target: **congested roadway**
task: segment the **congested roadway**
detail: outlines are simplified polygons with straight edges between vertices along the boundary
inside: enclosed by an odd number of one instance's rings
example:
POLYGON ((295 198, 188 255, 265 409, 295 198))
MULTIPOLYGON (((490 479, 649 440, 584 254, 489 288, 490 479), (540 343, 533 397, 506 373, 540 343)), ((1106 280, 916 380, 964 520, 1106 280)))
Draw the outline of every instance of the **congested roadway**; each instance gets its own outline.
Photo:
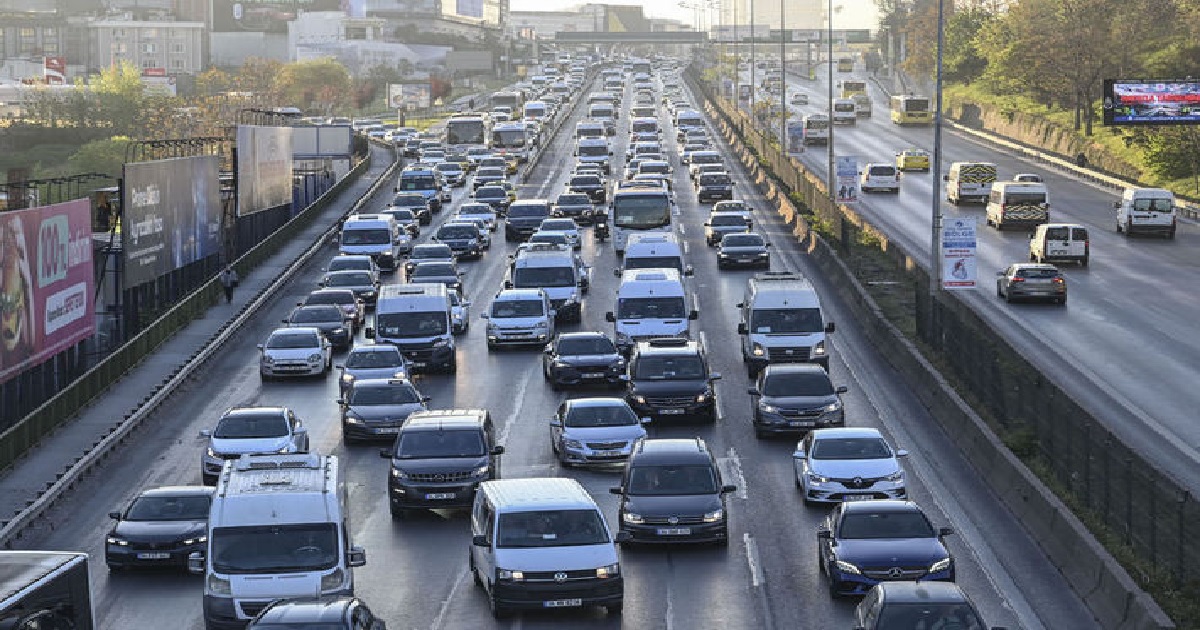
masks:
MULTIPOLYGON (((1018 173, 1038 173, 1044 178, 1050 195, 1050 221, 1083 224, 1089 230, 1091 257, 1089 267, 1063 263, 1070 299, 1066 309, 1039 304, 1008 304, 996 297, 994 275, 1012 263, 1029 260, 1029 234, 1024 230, 999 231, 984 225, 982 205, 954 206, 945 201, 944 182, 933 182, 930 173, 905 172, 901 179, 900 194, 860 193, 856 206, 869 220, 927 265, 930 249, 931 195, 939 194, 944 218, 976 217, 978 241, 978 290, 958 292, 993 328, 1115 432, 1120 439, 1195 492, 1200 485, 1200 430, 1192 419, 1200 401, 1200 391, 1193 385, 1195 366, 1200 364, 1200 340, 1195 333, 1195 287, 1200 286, 1200 230, 1194 221, 1181 219, 1174 241, 1145 236, 1128 238, 1116 232, 1113 205, 1120 193, 1018 157, 962 134, 948 131, 943 134, 942 174, 956 161, 995 162, 1001 182, 1018 173)), ((894 153, 913 147, 932 152, 934 136, 930 127, 901 127, 890 122, 888 97, 858 65, 856 74, 835 72, 834 79, 853 78, 866 81, 874 110, 872 118, 859 118, 857 126, 838 126, 834 131, 835 155, 857 155, 860 171, 866 162, 894 163, 894 153)), ((814 82, 789 77, 788 90, 809 95, 809 106, 788 106, 797 115, 826 112, 827 65, 821 65, 814 82)), ((799 158, 811 172, 827 177, 827 152, 823 146, 810 146, 799 158)))
MULTIPOLYGON (((357 592, 392 629, 541 628, 849 628, 854 600, 832 600, 816 563, 816 527, 826 510, 804 507, 795 488, 791 462, 794 439, 757 440, 750 426, 750 386, 736 346, 737 303, 752 271, 718 272, 714 253, 704 245, 702 225, 707 207, 698 205, 686 173, 675 164, 678 230, 696 272, 692 287, 700 308, 699 329, 712 369, 724 375, 716 385, 720 418, 714 425, 649 425, 651 437, 702 436, 717 453, 725 481, 739 486, 730 499, 731 545, 716 547, 622 550, 626 605, 622 617, 607 617, 599 610, 526 614, 505 622, 493 621, 485 599, 467 574, 468 521, 464 512, 435 512, 396 521, 390 516, 386 496, 387 462, 378 457, 379 446, 345 446, 341 439, 336 378, 261 383, 256 346, 315 284, 325 261, 336 252, 332 244, 243 329, 235 343, 205 368, 202 376, 158 412, 159 417, 67 500, 52 529, 22 541, 30 548, 82 549, 102 558, 109 513, 147 486, 200 483, 199 459, 206 442, 195 437, 231 405, 285 405, 294 408, 307 425, 314 450, 339 455, 348 487, 353 541, 367 549, 367 566, 356 570, 357 592)), ((729 157, 739 195, 757 208, 755 222, 773 244, 773 267, 811 274, 823 296, 827 318, 837 322, 830 367, 834 383, 847 385, 847 424, 879 427, 897 447, 907 449, 910 493, 938 525, 955 528, 947 542, 956 560, 959 584, 972 596, 989 625, 1033 629, 1094 628, 1091 616, 1012 516, 1003 508, 885 361, 878 356, 791 239, 788 231, 729 157)), ((613 471, 565 469, 556 464, 549 445, 548 419, 564 396, 607 395, 590 391, 554 392, 544 383, 537 350, 487 351, 480 314, 501 286, 507 253, 516 247, 497 234, 491 250, 478 262, 463 264, 465 290, 472 303, 472 329, 458 340, 458 374, 417 376, 415 382, 435 408, 487 408, 499 427, 504 477, 571 476, 586 486, 614 526, 618 500, 607 492, 618 480, 613 471)), ((200 577, 171 572, 108 574, 100 562, 93 570, 98 628, 202 628, 200 577)), ((592 267, 592 286, 584 304, 583 322, 566 329, 612 331, 602 316, 612 307, 617 280, 610 271, 619 264, 610 243, 597 244, 585 228, 583 255, 592 267)), ((521 198, 554 197, 561 191, 571 166, 573 120, 568 120, 520 191, 521 198)), ((624 156, 628 116, 622 115, 615 140, 615 155, 624 156)), ((464 199, 468 189, 456 189, 452 207, 434 216, 435 227, 464 199)), ((365 203, 367 209, 386 205, 386 191, 365 203)), ((668 155, 675 149, 673 128, 665 133, 668 155)))

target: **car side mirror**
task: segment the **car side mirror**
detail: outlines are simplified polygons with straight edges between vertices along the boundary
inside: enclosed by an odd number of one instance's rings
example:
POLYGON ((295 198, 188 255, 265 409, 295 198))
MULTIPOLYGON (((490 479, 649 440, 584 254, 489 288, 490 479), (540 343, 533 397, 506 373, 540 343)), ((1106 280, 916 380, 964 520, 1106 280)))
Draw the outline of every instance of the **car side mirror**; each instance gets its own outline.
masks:
POLYGON ((281 323, 288 324, 289 322, 289 320, 285 318, 281 320, 281 323))
POLYGON ((950 181, 950 178, 948 174, 947 175, 943 175, 943 181, 948 182, 950 181))
POLYGON ((689 312, 688 317, 689 320, 694 320, 698 319, 699 314, 697 310, 694 309, 689 312))
POLYGON ((482 319, 489 319, 489 314, 487 313, 480 313, 479 317, 482 319))
POLYGON ((559 427, 563 425, 562 421, 556 418, 551 418, 549 421, 549 425, 555 427, 559 427))
POLYGON ((611 311, 609 311, 605 313, 605 320, 608 322, 616 322, 615 313, 611 311))
POLYGON ((347 557, 347 564, 351 567, 360 567, 366 565, 366 551, 360 546, 353 546, 348 550, 347 557))
POLYGON ((830 322, 826 324, 825 331, 827 333, 831 333, 835 332, 836 328, 834 322, 830 322))
POLYGON ((375 336, 375 329, 372 327, 366 327, 364 330, 364 334, 366 338, 373 339, 375 336))
POLYGON ((512 289, 514 284, 510 281, 506 280, 507 281, 504 281, 503 285, 505 289, 512 289))
POLYGON ((802 460, 806 458, 806 453, 803 449, 797 448, 792 455, 793 460, 802 460))
POLYGON ((211 438, 213 432, 209 429, 199 430, 198 437, 203 438, 211 438))
POLYGON ((827 529, 819 529, 816 536, 820 539, 825 539, 827 540, 832 538, 832 532, 827 529))
POLYGON ((954 530, 950 527, 942 527, 938 529, 939 536, 943 536, 947 535, 954 534, 954 530))
POLYGON ((489 453, 492 455, 500 455, 504 454, 505 450, 504 446, 494 446, 489 453))
POLYGON ((619 267, 618 267, 613 270, 613 272, 615 277, 621 277, 623 274, 623 268, 619 267))
POLYGON ((737 333, 740 335, 748 335, 748 329, 745 323, 739 323, 737 326, 737 333))
POLYGON ((428 395, 421 395, 420 399, 422 403, 427 403, 431 401, 432 397, 428 395))
POLYGON ((472 545, 480 547, 489 547, 490 545, 487 540, 486 536, 482 535, 474 535, 472 538, 472 545))
POLYGON ((264 345, 262 344, 258 344, 257 343, 256 348, 261 351, 264 350, 264 345))
POLYGON ((610 494, 619 495, 624 494, 624 488, 621 486, 614 487, 610 487, 609 490, 610 494))
POLYGON ((848 390, 847 386, 838 386, 835 390, 835 392, 839 394, 843 394, 847 392, 848 390))
POLYGON ((909 455, 909 451, 902 449, 897 449, 894 454, 898 457, 905 457, 909 455))
POLYGON ((632 536, 629 532, 625 531, 618 531, 614 538, 615 542, 619 544, 623 544, 628 542, 632 540, 632 536))
POLYGON ((113 512, 109 512, 108 514, 109 518, 113 519, 114 520, 120 520, 121 516, 120 512, 115 511, 113 512))
POLYGON ((693 265, 687 265, 684 270, 684 276, 689 277, 694 276, 695 271, 693 265))
POLYGON ((723 493, 728 493, 737 491, 737 485, 727 484, 722 486, 721 491, 723 493))
POLYGON ((717 372, 712 372, 714 373, 709 374, 708 379, 710 381, 720 380, 722 377, 721 373, 717 372))
POLYGON ((756 388, 747 388, 747 394, 751 396, 761 396, 761 395, 760 391, 756 388))
POLYGON ((1117 201, 1119 202, 1113 202, 1113 208, 1115 209, 1119 209, 1121 206, 1121 202, 1117 201))

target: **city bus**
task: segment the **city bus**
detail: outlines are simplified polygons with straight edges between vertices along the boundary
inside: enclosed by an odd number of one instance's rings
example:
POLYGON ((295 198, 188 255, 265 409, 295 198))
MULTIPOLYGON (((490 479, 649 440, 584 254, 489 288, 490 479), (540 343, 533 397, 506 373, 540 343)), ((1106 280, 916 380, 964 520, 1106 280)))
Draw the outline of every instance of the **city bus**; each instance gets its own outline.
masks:
POLYGON ((932 125, 932 115, 928 98, 923 96, 901 95, 891 96, 891 119, 894 124, 901 125, 932 125))
POLYGON ((837 82, 838 91, 842 99, 851 99, 856 95, 861 94, 865 95, 867 92, 867 86, 866 81, 854 79, 842 79, 837 82))
POLYGON ((632 74, 636 75, 641 73, 644 74, 652 75, 653 71, 652 63, 648 60, 640 59, 636 59, 631 62, 631 70, 632 74))
POLYGON ((491 147, 494 154, 506 156, 515 156, 519 164, 527 161, 533 144, 531 134, 525 122, 514 122, 512 123, 502 123, 493 127, 491 131, 491 147))
POLYGON ((612 196, 610 206, 610 214, 613 220, 613 239, 615 251, 619 255, 623 255, 630 233, 672 232, 672 201, 669 192, 660 186, 627 184, 620 185, 612 196))
POLYGON ((445 144, 449 147, 457 148, 465 150, 471 147, 489 147, 491 138, 489 118, 479 115, 455 115, 447 120, 445 131, 445 144))
POLYGON ((854 61, 853 57, 845 56, 847 57, 841 57, 836 60, 836 68, 838 72, 852 72, 854 67, 854 61))
POLYGON ((525 102, 525 97, 523 91, 502 91, 494 93, 491 97, 490 103, 493 108, 499 106, 509 107, 511 112, 515 115, 519 112, 521 112, 525 102))

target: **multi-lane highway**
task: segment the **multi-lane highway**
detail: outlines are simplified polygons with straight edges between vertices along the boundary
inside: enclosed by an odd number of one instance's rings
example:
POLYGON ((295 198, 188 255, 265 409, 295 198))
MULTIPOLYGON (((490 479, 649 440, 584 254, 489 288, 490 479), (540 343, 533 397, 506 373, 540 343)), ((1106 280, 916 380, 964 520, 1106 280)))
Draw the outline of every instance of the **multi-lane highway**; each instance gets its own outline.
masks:
MULTIPOLYGON (((1117 235, 1112 204, 1119 195, 1062 172, 1048 170, 950 130, 943 135, 943 174, 953 161, 987 161, 996 163, 1001 181, 1017 173, 1040 172, 1049 188, 1052 221, 1077 223, 1088 226, 1091 252, 1090 266, 1060 265, 1066 272, 1071 303, 1065 308, 1034 304, 1007 304, 995 296, 994 273, 1014 262, 1029 260, 1028 233, 1022 229, 1002 232, 984 226, 982 206, 941 204, 946 219, 967 215, 978 219, 980 289, 960 294, 990 325, 1103 421, 1120 438, 1195 491, 1200 486, 1200 429, 1192 419, 1200 402, 1200 390, 1193 385, 1196 365, 1200 365, 1200 338, 1197 334, 1195 288, 1200 286, 1200 229, 1193 221, 1181 220, 1175 240, 1117 235)), ((927 260, 930 248, 931 194, 944 198, 943 182, 933 182, 930 173, 904 173, 899 194, 862 194, 856 207, 910 253, 927 260)), ((894 161, 894 153, 912 146, 932 151, 933 135, 930 128, 899 127, 890 122, 887 95, 868 80, 875 115, 852 126, 837 126, 834 135, 836 155, 856 155, 860 163, 894 161)), ((822 66, 814 82, 791 78, 787 91, 808 94, 810 106, 789 106, 798 114, 825 112, 828 66, 822 66)), ((827 166, 826 150, 811 146, 800 158, 811 171, 825 177, 827 166)), ((867 77, 862 74, 835 73, 835 78, 867 77)))
MULTIPOLYGON (((115 457, 75 491, 52 516, 57 526, 21 541, 27 548, 84 549, 99 559, 110 520, 105 516, 147 486, 200 483, 199 459, 206 443, 195 436, 231 405, 288 405, 306 421, 315 450, 340 456, 349 490, 352 535, 368 552, 367 566, 356 570, 357 591, 392 628, 467 629, 494 627, 688 629, 729 628, 849 629, 854 601, 832 601, 816 563, 816 527, 826 509, 804 507, 795 489, 790 462, 793 440, 757 440, 750 426, 749 384, 737 350, 735 307, 751 272, 718 272, 714 253, 704 243, 702 226, 708 206, 699 206, 684 169, 676 168, 674 182, 678 202, 677 229, 696 270, 693 286, 701 312, 698 324, 714 370, 724 374, 717 387, 721 418, 713 425, 650 425, 651 437, 702 436, 719 455, 726 482, 739 486, 730 501, 732 543, 727 547, 622 550, 627 599, 622 617, 607 617, 597 610, 526 614, 509 621, 494 622, 484 597, 467 575, 468 521, 464 512, 438 512, 402 520, 391 518, 385 494, 388 465, 373 446, 345 446, 340 438, 336 379, 260 383, 255 347, 300 298, 313 289, 326 256, 310 265, 241 332, 237 340, 115 457)), ((975 600, 989 624, 1030 630, 1092 628, 1091 616, 1013 517, 1000 507, 979 476, 872 347, 818 276, 828 317, 837 322, 830 368, 834 383, 847 385, 847 424, 880 427, 894 444, 906 449, 911 494, 939 525, 955 528, 947 542, 957 561, 958 581, 975 600)), ((556 464, 549 445, 548 419, 561 399, 590 392, 554 392, 543 382, 538 351, 488 352, 479 321, 459 342, 457 375, 423 375, 415 382, 435 408, 489 408, 499 427, 504 476, 571 476, 587 487, 615 525, 617 499, 607 492, 618 478, 612 471, 565 469, 556 464)), ((169 572, 108 574, 99 562, 93 573, 99 628, 171 628, 190 630, 201 627, 201 577, 169 572)), ((581 322, 567 329, 613 331, 602 315, 612 308, 617 279, 610 272, 618 263, 610 243, 596 244, 585 229, 583 255, 594 271, 581 322)), ((785 228, 740 171, 734 171, 737 191, 757 208, 756 223, 773 241, 773 267, 815 274, 785 228)), ((521 197, 553 197, 561 190, 571 163, 573 121, 569 119, 534 173, 521 188, 521 197)), ((465 285, 476 318, 501 285, 507 255, 515 246, 499 238, 480 262, 465 263, 465 285)), ((906 209, 920 197, 920 176, 911 176, 899 198, 906 209)), ((1089 311, 1085 297, 1063 314, 1032 312, 1025 317, 1077 317, 1089 311)), ((862 135, 862 149, 892 143, 869 138, 875 122, 841 136, 862 135)), ((1104 252, 1121 244, 1098 242, 1094 276, 1105 272, 1104 252)), ((615 155, 624 155, 628 117, 621 116, 615 155)), ((451 207, 434 218, 442 222, 464 198, 460 190, 451 207)), ((368 209, 386 204, 381 195, 367 203, 368 209)), ((673 130, 668 129, 666 147, 674 150, 673 130)), ((1138 241, 1128 248, 1160 245, 1138 241)), ((914 233, 922 220, 911 217, 914 233)))

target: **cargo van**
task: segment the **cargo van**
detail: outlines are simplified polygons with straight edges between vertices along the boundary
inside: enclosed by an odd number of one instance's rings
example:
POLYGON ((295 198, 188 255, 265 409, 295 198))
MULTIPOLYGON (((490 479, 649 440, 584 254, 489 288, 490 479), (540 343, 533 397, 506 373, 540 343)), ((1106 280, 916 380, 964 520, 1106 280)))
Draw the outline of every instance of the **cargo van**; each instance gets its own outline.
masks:
POLYGON ((621 352, 628 353, 637 342, 656 338, 673 337, 688 338, 690 334, 690 320, 698 319, 698 311, 694 309, 692 297, 685 287, 680 273, 676 269, 660 268, 646 269, 629 269, 624 271, 618 288, 616 310, 606 312, 606 320, 614 323, 616 343, 621 352))
POLYGON ((349 216, 343 224, 339 240, 339 250, 340 254, 361 255, 369 255, 380 269, 394 271, 405 247, 411 248, 410 240, 406 233, 402 233, 400 226, 393 216, 385 214, 362 214, 349 216))
POLYGON ((574 252, 567 248, 560 249, 541 249, 518 252, 510 267, 509 275, 504 284, 505 288, 530 289, 540 289, 547 294, 559 320, 566 322, 578 322, 582 319, 583 281, 581 271, 577 265, 574 252))
POLYGON ((828 115, 822 114, 810 114, 803 117, 802 122, 802 141, 803 145, 818 144, 827 145, 829 141, 829 127, 830 123, 828 115))
POLYGON ((628 540, 628 534, 613 535, 600 509, 592 498, 576 480, 565 478, 527 478, 484 481, 479 486, 472 509, 469 566, 475 582, 484 590, 494 617, 504 618, 517 609, 579 608, 585 606, 602 606, 611 614, 619 614, 623 606, 623 580, 616 543, 628 540))
POLYGON ((1033 227, 1049 221, 1049 207, 1048 192, 1045 184, 1036 182, 995 182, 991 187, 986 206, 985 223, 999 230, 1012 226, 1025 227, 1033 227))
POLYGON ((528 101, 523 108, 523 118, 529 120, 542 121, 549 117, 550 113, 549 107, 547 103, 543 101, 528 101))
POLYGON ((685 263, 682 247, 674 233, 631 233, 627 239, 623 265, 615 270, 616 277, 621 277, 625 270, 662 268, 673 269, 685 276, 692 276, 694 272, 693 267, 685 263))
POLYGON ((1087 228, 1078 224, 1054 223, 1045 223, 1037 226, 1030 240, 1030 260, 1038 263, 1058 261, 1078 262, 1082 266, 1088 266, 1090 254, 1090 246, 1087 228))
POLYGON ((836 124, 856 125, 858 116, 857 111, 857 106, 854 100, 850 98, 838 98, 833 100, 833 122, 836 124))
POLYGON ((946 193, 948 201, 955 206, 965 201, 983 204, 987 202, 993 184, 997 178, 997 172, 996 165, 992 163, 976 162, 953 162, 950 167, 950 172, 943 177, 946 184, 946 193))
POLYGON ((453 310, 447 287, 443 284, 427 283, 407 283, 382 286, 376 304, 375 326, 364 329, 366 337, 380 343, 392 344, 400 350, 415 371, 430 371, 438 369, 453 374, 456 370, 456 351, 452 328, 453 310))
POLYGON ((1174 194, 1168 190, 1156 188, 1126 188, 1120 201, 1113 203, 1116 210, 1116 231, 1129 236, 1136 233, 1160 234, 1165 238, 1174 239, 1177 221, 1177 209, 1174 194))
POLYGON ((608 135, 606 127, 604 123, 597 121, 586 120, 576 123, 576 139, 582 139, 586 138, 593 139, 601 139, 608 135))
POLYGON ((829 354, 827 335, 834 332, 835 324, 825 320, 816 290, 809 279, 802 275, 789 272, 763 272, 749 279, 742 302, 736 305, 740 313, 738 333, 741 337, 742 357, 752 379, 768 364, 809 362, 818 363, 828 368, 829 354))
POLYGON ((366 551, 352 543, 345 486, 339 474, 338 457, 312 454, 247 455, 226 462, 213 497, 207 527, 207 552, 195 552, 188 557, 188 570, 204 575, 203 610, 205 625, 208 629, 245 628, 248 622, 273 600, 295 597, 333 597, 354 595, 353 568, 365 565, 366 551))

